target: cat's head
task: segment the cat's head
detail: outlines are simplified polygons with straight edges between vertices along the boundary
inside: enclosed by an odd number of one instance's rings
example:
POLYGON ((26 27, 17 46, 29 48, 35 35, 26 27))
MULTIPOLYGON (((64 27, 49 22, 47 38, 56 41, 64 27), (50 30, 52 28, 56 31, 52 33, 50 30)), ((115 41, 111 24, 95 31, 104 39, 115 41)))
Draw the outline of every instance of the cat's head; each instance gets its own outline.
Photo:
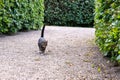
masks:
POLYGON ((43 43, 41 44, 43 48, 46 48, 48 41, 43 41, 45 42, 41 42, 43 43))

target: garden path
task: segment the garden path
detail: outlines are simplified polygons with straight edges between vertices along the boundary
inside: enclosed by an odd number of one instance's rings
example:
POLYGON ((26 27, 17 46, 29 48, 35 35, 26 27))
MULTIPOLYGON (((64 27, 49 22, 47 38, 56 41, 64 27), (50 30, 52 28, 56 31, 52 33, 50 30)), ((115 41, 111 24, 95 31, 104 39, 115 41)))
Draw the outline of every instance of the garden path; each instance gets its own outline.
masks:
POLYGON ((45 37, 48 41, 48 44, 45 55, 43 55, 39 54, 38 49, 37 42, 40 36, 40 31, 19 32, 18 34, 10 36, 3 36, 3 34, 0 38, 0 80, 119 80, 120 78, 120 67, 113 67, 111 62, 107 59, 104 58, 100 53, 98 48, 95 44, 94 39, 95 37, 94 32, 95 34, 95 29, 93 28, 63 27, 51 26, 47 26, 45 32, 45 37))

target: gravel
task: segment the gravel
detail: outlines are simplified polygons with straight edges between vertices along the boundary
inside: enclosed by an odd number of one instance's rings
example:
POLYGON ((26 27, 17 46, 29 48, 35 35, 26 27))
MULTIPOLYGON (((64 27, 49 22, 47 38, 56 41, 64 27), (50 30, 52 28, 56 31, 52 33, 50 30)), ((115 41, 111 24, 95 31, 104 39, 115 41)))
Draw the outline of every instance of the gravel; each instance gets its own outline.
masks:
POLYGON ((38 40, 40 36, 40 31, 19 32, 18 34, 10 36, 3 36, 5 35, 0 36, 0 80, 120 80, 120 67, 114 67, 112 63, 107 59, 103 57, 98 48, 95 44, 95 29, 93 28, 70 27, 47 26, 46 26, 45 35, 45 37, 48 41, 48 45, 46 50, 45 55, 39 54, 39 50, 37 44, 38 40))

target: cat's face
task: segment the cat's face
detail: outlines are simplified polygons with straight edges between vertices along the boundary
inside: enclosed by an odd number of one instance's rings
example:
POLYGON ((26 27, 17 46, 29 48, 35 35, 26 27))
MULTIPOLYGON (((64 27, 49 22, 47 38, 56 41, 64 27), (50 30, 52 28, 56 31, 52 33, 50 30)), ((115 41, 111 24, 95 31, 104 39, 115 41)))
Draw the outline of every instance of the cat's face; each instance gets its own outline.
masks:
POLYGON ((46 41, 42 43, 42 47, 46 48, 47 44, 48 41, 46 41))

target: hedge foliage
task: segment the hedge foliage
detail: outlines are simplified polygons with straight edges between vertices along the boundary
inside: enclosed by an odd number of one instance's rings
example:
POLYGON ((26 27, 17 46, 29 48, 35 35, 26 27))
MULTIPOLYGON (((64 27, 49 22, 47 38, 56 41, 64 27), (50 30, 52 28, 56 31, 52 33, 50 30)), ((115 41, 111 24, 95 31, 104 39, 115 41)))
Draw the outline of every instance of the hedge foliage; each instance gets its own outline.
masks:
POLYGON ((95 19, 96 36, 96 41, 97 43, 100 48, 100 49, 104 55, 104 56, 108 56, 109 57, 113 60, 120 62, 120 0, 95 0, 95 16, 94 21, 95 19))
POLYGON ((44 18, 44 0, 0 0, 0 33, 15 33, 21 30, 28 30, 35 29, 39 29, 42 24, 43 24, 42 22, 44 18))
POLYGON ((45 21, 47 24, 54 25, 62 25, 71 26, 82 25, 86 24, 90 25, 88 24, 93 24, 94 17, 93 12, 94 14, 94 0, 45 0, 45 21))

